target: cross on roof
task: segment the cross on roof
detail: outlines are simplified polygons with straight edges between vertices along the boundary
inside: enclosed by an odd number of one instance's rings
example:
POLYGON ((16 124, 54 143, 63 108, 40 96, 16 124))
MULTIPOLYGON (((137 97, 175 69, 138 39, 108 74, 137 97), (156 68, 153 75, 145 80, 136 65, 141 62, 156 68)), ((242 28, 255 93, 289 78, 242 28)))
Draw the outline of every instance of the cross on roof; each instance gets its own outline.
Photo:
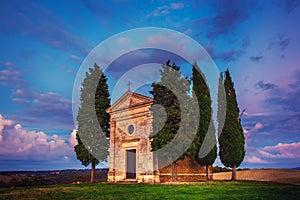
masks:
POLYGON ((129 79, 127 86, 128 84, 128 91, 130 91, 130 86, 131 84, 129 79))

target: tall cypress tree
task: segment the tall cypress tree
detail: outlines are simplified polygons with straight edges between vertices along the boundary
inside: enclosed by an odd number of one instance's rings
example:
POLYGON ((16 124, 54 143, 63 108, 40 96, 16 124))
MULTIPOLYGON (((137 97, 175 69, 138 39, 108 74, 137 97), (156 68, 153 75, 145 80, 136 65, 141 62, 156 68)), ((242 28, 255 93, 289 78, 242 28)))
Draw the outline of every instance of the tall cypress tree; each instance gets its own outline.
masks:
POLYGON ((218 138, 221 135, 225 120, 226 114, 226 94, 223 82, 223 78, 222 73, 220 73, 218 85, 218 108, 217 112, 218 130, 218 138))
POLYGON ((232 180, 236 180, 236 168, 240 165, 244 158, 245 154, 245 148, 244 150, 245 140, 241 124, 239 117, 239 110, 237 102, 233 83, 228 68, 225 72, 225 77, 224 84, 226 95, 226 105, 227 105, 225 121, 223 129, 219 137, 219 153, 221 161, 226 167, 232 167, 232 180))
MULTIPOLYGON (((151 143, 152 151, 158 150, 164 147, 172 141, 181 125, 181 115, 179 99, 176 96, 172 91, 173 90, 177 90, 179 94, 187 97, 189 90, 189 82, 180 75, 179 71, 180 67, 175 64, 170 65, 170 61, 167 61, 166 65, 162 66, 161 74, 161 78, 160 82, 152 84, 152 91, 150 92, 153 96, 154 101, 154 105, 157 104, 163 106, 166 112, 167 117, 166 123, 160 121, 164 120, 160 115, 160 113, 153 112, 153 129, 155 132, 157 124, 159 124, 158 126, 164 123, 164 127, 157 133, 153 136, 151 136, 152 141, 151 143), (174 86, 175 80, 177 85, 180 85, 180 87, 173 87, 171 91, 171 89, 165 86, 174 86)), ((162 158, 166 158, 173 161, 172 164, 172 180, 177 182, 177 173, 176 162, 178 159, 174 160, 171 154, 169 155, 158 155, 162 158)), ((163 160, 158 161, 163 163, 163 160)), ((174 152, 178 150, 175 148, 174 152)))
POLYGON ((86 76, 82 84, 81 90, 81 94, 80 98, 81 102, 77 117, 78 127, 76 136, 78 143, 74 148, 78 160, 82 161, 82 165, 87 166, 91 163, 91 182, 94 182, 95 176, 95 166, 99 164, 99 161, 106 161, 108 154, 109 141, 108 143, 109 129, 109 114, 105 112, 110 105, 109 93, 108 90, 107 79, 97 64, 95 64, 93 70, 91 67, 87 73, 86 71, 86 76), (96 113, 96 118, 95 115, 95 111, 96 113))
POLYGON ((207 181, 211 180, 209 173, 209 168, 214 162, 216 158, 217 154, 216 140, 215 131, 215 127, 212 118, 212 113, 211 102, 212 104, 209 88, 207 84, 206 85, 206 80, 204 75, 198 68, 196 62, 193 67, 192 72, 193 90, 196 95, 198 101, 200 116, 199 124, 197 134, 193 144, 196 145, 196 152, 194 152, 196 157, 196 161, 202 166, 206 166, 206 171, 207 181), (209 148, 205 152, 206 155, 203 157, 200 155, 198 153, 201 147, 204 148, 209 148), (212 127, 209 131, 209 124, 212 127), (206 136, 206 141, 205 139, 206 136), (205 145, 204 142, 205 141, 205 145))

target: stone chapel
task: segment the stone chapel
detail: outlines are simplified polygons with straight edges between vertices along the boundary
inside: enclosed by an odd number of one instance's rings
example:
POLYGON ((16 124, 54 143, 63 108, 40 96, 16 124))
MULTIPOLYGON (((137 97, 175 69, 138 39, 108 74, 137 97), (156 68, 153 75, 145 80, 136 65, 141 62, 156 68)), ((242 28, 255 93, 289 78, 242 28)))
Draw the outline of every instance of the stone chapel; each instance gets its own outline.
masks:
MULTIPOLYGON (((171 181, 172 177, 171 170, 171 165, 158 170, 154 161, 153 154, 151 151, 151 141, 149 137, 152 127, 152 116, 150 110, 150 108, 153 103, 153 99, 149 97, 128 90, 125 94, 120 97, 107 111, 110 115, 110 155, 108 177, 108 182, 116 182, 129 181, 150 183, 171 181)), ((205 172, 205 168, 198 165, 193 158, 184 158, 186 159, 177 161, 177 169, 178 181, 197 181, 206 180, 205 172)))

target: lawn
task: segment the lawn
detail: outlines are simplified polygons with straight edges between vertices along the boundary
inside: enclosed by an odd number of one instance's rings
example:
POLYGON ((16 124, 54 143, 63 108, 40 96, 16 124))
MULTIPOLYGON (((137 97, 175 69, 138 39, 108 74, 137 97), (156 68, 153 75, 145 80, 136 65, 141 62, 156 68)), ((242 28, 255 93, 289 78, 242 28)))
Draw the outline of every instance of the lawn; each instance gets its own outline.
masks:
POLYGON ((49 199, 53 200, 58 199, 157 199, 161 200, 166 199, 182 199, 186 200, 191 199, 270 199, 296 199, 300 197, 300 186, 266 182, 242 181, 230 182, 232 181, 215 181, 217 182, 184 184, 109 184, 105 183, 99 184, 79 184, 57 185, 38 187, 4 189, 0 189, 0 199, 49 199))

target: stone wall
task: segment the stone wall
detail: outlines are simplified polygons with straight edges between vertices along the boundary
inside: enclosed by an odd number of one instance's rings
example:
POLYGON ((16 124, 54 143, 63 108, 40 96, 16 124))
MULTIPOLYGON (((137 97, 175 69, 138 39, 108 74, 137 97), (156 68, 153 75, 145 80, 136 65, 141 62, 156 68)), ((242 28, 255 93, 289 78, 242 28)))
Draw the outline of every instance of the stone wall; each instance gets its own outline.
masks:
MULTIPOLYGON (((177 181, 187 182, 202 181, 206 181, 206 168, 201 166, 197 163, 193 157, 187 157, 182 160, 180 160, 176 162, 177 174, 177 181)), ((160 183, 161 182, 172 182, 172 166, 170 165, 168 166, 163 168, 159 170, 160 183)), ((211 168, 210 171, 211 173, 211 168)))

